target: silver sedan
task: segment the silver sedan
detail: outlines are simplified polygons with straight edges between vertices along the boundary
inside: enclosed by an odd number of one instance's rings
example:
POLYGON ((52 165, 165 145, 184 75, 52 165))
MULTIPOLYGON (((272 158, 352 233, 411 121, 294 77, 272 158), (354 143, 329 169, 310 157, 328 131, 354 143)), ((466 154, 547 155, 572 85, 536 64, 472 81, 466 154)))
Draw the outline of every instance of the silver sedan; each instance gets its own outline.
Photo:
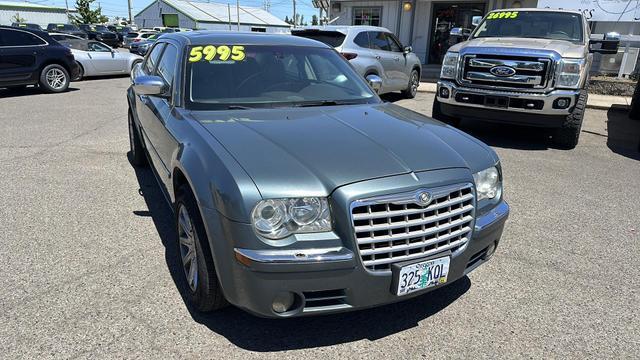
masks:
POLYGON ((125 74, 130 74, 132 68, 143 60, 143 57, 126 52, 118 52, 105 44, 97 41, 79 41, 67 41, 61 42, 70 48, 77 62, 81 65, 78 80, 86 77, 95 76, 125 74))

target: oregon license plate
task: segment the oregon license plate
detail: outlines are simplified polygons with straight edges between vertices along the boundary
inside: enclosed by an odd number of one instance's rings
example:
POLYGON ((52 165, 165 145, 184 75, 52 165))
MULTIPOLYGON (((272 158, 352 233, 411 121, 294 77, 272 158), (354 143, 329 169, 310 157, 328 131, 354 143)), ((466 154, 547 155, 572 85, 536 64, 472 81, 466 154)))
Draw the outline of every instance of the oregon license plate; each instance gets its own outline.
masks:
POLYGON ((450 257, 443 257, 404 266, 400 270, 398 280, 398 285, 396 294, 400 296, 431 287, 446 283, 449 269, 450 257))

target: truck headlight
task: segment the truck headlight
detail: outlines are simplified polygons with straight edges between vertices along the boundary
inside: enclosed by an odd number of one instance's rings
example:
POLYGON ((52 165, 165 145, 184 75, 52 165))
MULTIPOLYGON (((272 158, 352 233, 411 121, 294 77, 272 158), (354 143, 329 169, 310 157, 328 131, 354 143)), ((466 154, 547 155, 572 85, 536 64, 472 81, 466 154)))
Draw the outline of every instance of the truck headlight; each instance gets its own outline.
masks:
POLYGON ((502 185, 500 172, 496 166, 494 166, 479 172, 478 172, 473 175, 476 186, 477 201, 479 202, 486 199, 491 200, 500 199, 502 191, 502 185))
POLYGON ((259 235, 272 240, 284 238, 292 234, 299 233, 326 232, 331 230, 331 219, 327 198, 308 197, 303 198, 271 199, 261 201, 256 205, 252 211, 252 223, 255 230, 259 235))
POLYGON ((443 60, 443 65, 442 63, 440 78, 447 79, 453 79, 456 77, 458 68, 459 53, 455 52, 447 52, 443 60))
POLYGON ((556 87, 569 88, 575 89, 580 86, 581 77, 584 67, 585 63, 585 59, 566 59, 562 58, 558 64, 557 78, 556 87))

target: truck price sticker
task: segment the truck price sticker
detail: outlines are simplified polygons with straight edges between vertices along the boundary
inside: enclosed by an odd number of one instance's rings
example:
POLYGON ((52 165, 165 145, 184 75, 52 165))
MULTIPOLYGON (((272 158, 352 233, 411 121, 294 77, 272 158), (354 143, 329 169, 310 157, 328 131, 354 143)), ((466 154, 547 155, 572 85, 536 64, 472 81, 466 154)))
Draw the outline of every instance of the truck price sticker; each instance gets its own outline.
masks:
POLYGON ((190 53, 189 62, 197 62, 204 60, 211 62, 217 57, 217 60, 225 62, 230 60, 233 61, 241 61, 245 59, 245 55, 244 46, 211 45, 204 46, 196 46, 191 49, 190 53))
POLYGON ((489 14, 486 20, 503 19, 512 19, 517 18, 518 14, 518 11, 514 11, 512 12, 509 11, 505 12, 494 12, 489 14))

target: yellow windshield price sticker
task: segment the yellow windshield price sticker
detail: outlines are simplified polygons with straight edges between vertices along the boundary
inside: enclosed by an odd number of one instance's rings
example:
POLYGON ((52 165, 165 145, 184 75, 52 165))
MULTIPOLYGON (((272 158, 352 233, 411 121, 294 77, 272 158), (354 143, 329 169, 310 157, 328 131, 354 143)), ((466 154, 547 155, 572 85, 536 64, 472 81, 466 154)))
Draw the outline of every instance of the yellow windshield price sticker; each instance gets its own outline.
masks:
POLYGON ((216 59, 222 61, 243 61, 245 58, 245 51, 244 46, 212 45, 207 45, 205 46, 196 46, 191 49, 189 57, 189 62, 198 62, 204 60, 210 62, 216 59))
POLYGON ((505 12, 495 12, 491 13, 487 16, 487 20, 502 19, 514 19, 518 17, 518 11, 507 11, 505 12))

